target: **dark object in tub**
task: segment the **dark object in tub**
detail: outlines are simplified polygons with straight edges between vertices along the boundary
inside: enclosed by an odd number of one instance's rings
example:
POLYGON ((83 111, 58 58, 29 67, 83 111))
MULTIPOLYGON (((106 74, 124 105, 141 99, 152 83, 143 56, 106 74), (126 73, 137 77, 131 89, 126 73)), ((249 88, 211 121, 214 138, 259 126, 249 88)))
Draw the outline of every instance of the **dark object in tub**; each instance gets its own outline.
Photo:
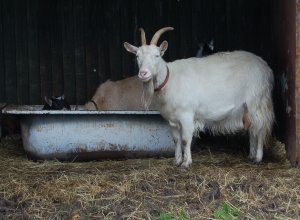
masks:
POLYGON ((62 96, 53 96, 50 98, 49 99, 46 95, 44 99, 46 103, 43 108, 43 110, 71 110, 71 108, 68 102, 65 98, 63 94, 62 96))

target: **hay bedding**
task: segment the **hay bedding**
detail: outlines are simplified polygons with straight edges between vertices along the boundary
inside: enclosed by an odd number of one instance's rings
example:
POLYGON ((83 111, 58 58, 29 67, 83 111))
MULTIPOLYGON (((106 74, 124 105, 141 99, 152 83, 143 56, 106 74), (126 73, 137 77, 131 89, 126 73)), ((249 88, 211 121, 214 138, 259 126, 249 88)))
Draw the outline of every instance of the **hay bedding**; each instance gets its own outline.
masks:
MULTIPOLYGON (((172 158, 150 159, 137 159, 133 160, 73 163, 63 163, 56 161, 34 162, 28 161, 21 147, 20 141, 6 139, 1 141, 0 150, 0 219, 164 219, 269 219, 300 219, 300 169, 291 168, 282 155, 283 146, 278 143, 274 145, 280 157, 267 157, 261 165, 250 164, 246 158, 246 149, 242 149, 234 142, 226 141, 221 144, 216 141, 211 144, 204 142, 200 143, 203 148, 196 148, 193 154, 193 164, 191 168, 186 170, 172 166, 172 158), (237 212, 236 216, 232 215, 223 217, 216 213, 228 210, 224 204, 229 205, 237 212)), ((271 151, 265 153, 271 155, 271 151)))

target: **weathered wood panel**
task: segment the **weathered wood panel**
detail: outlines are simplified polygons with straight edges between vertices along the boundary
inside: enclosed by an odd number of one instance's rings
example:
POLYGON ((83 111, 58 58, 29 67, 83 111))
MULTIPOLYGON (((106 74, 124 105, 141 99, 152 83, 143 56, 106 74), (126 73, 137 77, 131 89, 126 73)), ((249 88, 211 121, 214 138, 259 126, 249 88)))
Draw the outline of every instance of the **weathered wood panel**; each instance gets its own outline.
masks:
MULTIPOLYGON (((3 20, 2 16, 3 10, 2 3, 0 0, 0 103, 5 101, 6 100, 5 85, 5 79, 4 64, 3 47, 3 20)), ((0 127, 1 129, 1 124, 0 127)), ((1 132, 0 135, 1 137, 1 132)))
POLYGON ((98 47, 95 45, 100 45, 100 40, 98 43, 99 34, 101 30, 101 24, 98 23, 99 12, 101 7, 100 6, 101 2, 97 1, 96 3, 91 0, 86 0, 85 3, 84 13, 86 17, 86 23, 84 31, 85 47, 86 78, 87 93, 87 97, 92 97, 93 93, 94 93, 98 83, 99 82, 104 80, 99 80, 98 74, 104 75, 104 70, 101 74, 100 68, 104 66, 102 63, 98 69, 98 47))
MULTIPOLYGON (((104 13, 99 13, 97 17, 97 26, 99 26, 95 29, 98 30, 97 48, 98 52, 98 72, 99 82, 103 82, 110 78, 110 58, 109 53, 110 55, 110 49, 109 34, 108 25, 110 24, 105 18, 106 14, 104 13)), ((100 10, 104 10, 106 7, 106 3, 103 1, 100 2, 102 3, 98 6, 100 10)), ((98 85, 93 84, 96 88, 98 85)))
POLYGON ((17 81, 18 103, 23 104, 29 103, 29 74, 28 69, 29 71, 28 64, 28 47, 27 18, 26 20, 27 14, 27 5, 26 1, 21 1, 15 0, 15 12, 16 16, 15 27, 16 61, 17 81))
POLYGON ((169 48, 164 58, 168 61, 196 55, 199 42, 214 39, 217 50, 245 49, 256 52, 264 57, 270 53, 268 41, 268 20, 270 16, 269 7, 271 0, 257 1, 250 1, 228 0, 224 1, 190 0, 183 1, 167 0, 115 0, 111 1, 83 0, 28 0, 20 1, 0 0, 2 14, 0 24, 2 35, 3 49, 0 48, 3 55, 0 62, 0 70, 2 61, 2 83, 5 79, 5 90, 1 94, 3 101, 28 104, 42 104, 44 95, 60 95, 64 93, 69 101, 74 104, 82 104, 91 97, 98 85, 107 79, 118 80, 136 74, 137 68, 135 57, 127 53, 123 47, 123 42, 127 41, 136 45, 140 45, 139 27, 143 27, 146 31, 148 42, 156 30, 163 26, 173 26, 175 31, 164 34, 163 39, 169 40, 169 48))
POLYGON ((52 79, 51 83, 52 91, 52 95, 59 96, 63 94, 64 92, 64 87, 63 62, 63 58, 62 43, 63 45, 62 36, 62 31, 63 9, 63 1, 59 0, 53 0, 54 3, 52 8, 51 27, 51 61, 52 79))
POLYGON ((270 26, 272 27, 271 35, 272 49, 272 53, 270 63, 273 69, 275 76, 275 85, 274 96, 276 115, 276 136, 285 142, 288 156, 293 165, 297 165, 299 158, 298 152, 300 140, 299 137, 299 132, 297 132, 296 120, 298 120, 297 107, 299 101, 298 99, 296 87, 299 83, 295 67, 296 53, 296 1, 285 1, 275 0, 272 5, 272 18, 270 26))
POLYGON ((64 92, 65 96, 70 103, 76 103, 76 90, 75 67, 75 55, 74 50, 75 52, 74 31, 74 18, 73 9, 74 5, 72 0, 64 0, 63 3, 63 15, 62 28, 63 48, 62 46, 63 54, 63 63, 64 85, 64 92))
POLYGON ((41 87, 39 69, 40 71, 39 64, 39 52, 38 29, 38 0, 30 0, 32 1, 27 1, 27 26, 28 32, 27 30, 28 36, 28 61, 29 83, 29 104, 37 104, 41 103, 41 87))
POLYGON ((84 26, 86 22, 86 17, 84 13, 84 0, 74 0, 74 10, 75 24, 74 28, 75 44, 75 66, 76 88, 76 104, 84 103, 86 99, 86 85, 85 64, 85 59, 84 30, 84 26))
MULTIPOLYGON (((296 0, 296 37, 295 41, 296 47, 295 51, 296 55, 295 66, 295 79, 296 77, 295 84, 295 89, 296 95, 295 93, 296 108, 296 112, 295 110, 296 116, 296 134, 295 153, 295 157, 294 157, 292 162, 296 165, 300 166, 300 0, 296 0)), ((293 153, 293 149, 291 149, 290 152, 293 153)))
MULTIPOLYGON (((132 39, 132 34, 131 36, 132 31, 127 31, 129 30, 133 30, 134 28, 133 23, 134 25, 134 17, 132 16, 133 10, 132 12, 132 7, 128 7, 128 5, 132 4, 132 1, 128 0, 124 1, 120 1, 120 7, 121 8, 120 13, 120 38, 123 39, 132 39), (126 10, 122 10, 127 7, 129 8, 126 10), (124 18, 128 18, 129 19, 124 19, 124 18)), ((121 48, 120 52, 121 54, 121 58, 122 78, 125 78, 134 75, 133 69, 134 70, 133 64, 134 66, 134 62, 132 62, 132 57, 128 56, 127 51, 122 48, 123 46, 122 42, 120 42, 121 48)))
POLYGON ((106 27, 108 31, 108 36, 107 34, 109 46, 110 73, 110 77, 112 80, 116 80, 120 79, 120 75, 122 75, 122 69, 121 52, 123 48, 122 47, 120 30, 121 26, 121 11, 122 9, 120 7, 121 1, 115 0, 111 0, 105 4, 104 9, 106 12, 104 18, 104 20, 107 26, 106 27), (111 19, 115 21, 113 22, 109 22, 111 19))
POLYGON ((51 53, 51 22, 53 10, 53 6, 50 1, 45 1, 41 2, 40 0, 39 4, 38 15, 39 13, 38 26, 39 30, 38 30, 39 52, 39 63, 41 90, 41 97, 47 96, 51 96, 52 94, 52 76, 51 53))
POLYGON ((3 47, 4 57, 3 55, 5 70, 4 68, 5 74, 5 84, 6 102, 13 103, 18 103, 17 94, 17 86, 16 63, 16 56, 15 33, 15 2, 10 0, 2 0, 2 7, 3 17, 2 15, 3 23, 2 27, 3 35, 3 47))

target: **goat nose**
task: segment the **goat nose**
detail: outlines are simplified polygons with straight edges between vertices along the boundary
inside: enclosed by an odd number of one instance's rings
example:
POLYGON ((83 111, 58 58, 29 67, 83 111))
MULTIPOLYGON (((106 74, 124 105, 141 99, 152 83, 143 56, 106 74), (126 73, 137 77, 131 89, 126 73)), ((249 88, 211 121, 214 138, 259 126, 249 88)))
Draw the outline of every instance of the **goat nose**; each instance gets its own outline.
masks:
POLYGON ((141 70, 140 73, 141 76, 146 76, 148 72, 147 70, 141 70))

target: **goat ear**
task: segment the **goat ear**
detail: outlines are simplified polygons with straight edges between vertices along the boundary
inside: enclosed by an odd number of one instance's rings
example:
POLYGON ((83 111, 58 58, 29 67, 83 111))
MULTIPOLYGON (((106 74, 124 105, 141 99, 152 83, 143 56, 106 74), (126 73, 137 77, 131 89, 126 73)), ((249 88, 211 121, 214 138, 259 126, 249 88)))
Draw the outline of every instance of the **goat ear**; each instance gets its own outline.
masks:
POLYGON ((163 41, 160 46, 160 55, 163 56, 168 47, 168 42, 167 41, 163 41))
POLYGON ((138 48, 126 42, 124 42, 124 46, 127 51, 132 53, 135 54, 137 53, 138 48))
POLYGON ((48 98, 47 97, 46 95, 44 98, 44 99, 46 103, 50 106, 52 106, 52 100, 48 98))
POLYGON ((214 49, 214 40, 212 39, 208 45, 211 50, 213 51, 214 49))

